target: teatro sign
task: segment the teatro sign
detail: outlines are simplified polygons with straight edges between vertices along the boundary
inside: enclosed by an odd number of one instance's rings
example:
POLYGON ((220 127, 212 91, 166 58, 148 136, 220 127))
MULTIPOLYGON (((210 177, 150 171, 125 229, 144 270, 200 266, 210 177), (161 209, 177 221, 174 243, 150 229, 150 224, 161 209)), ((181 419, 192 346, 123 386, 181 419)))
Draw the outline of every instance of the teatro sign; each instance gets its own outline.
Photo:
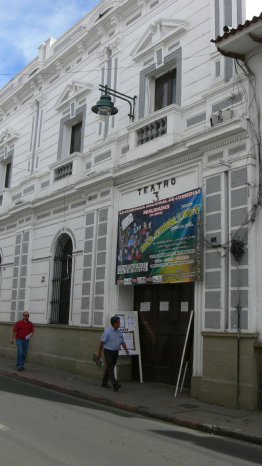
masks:
POLYGON ((162 181, 153 183, 150 185, 144 186, 138 189, 139 197, 142 194, 152 193, 156 195, 157 201, 158 199, 158 194, 160 190, 164 188, 168 188, 168 187, 176 184, 176 178, 174 177, 170 178, 172 179, 167 179, 162 181))

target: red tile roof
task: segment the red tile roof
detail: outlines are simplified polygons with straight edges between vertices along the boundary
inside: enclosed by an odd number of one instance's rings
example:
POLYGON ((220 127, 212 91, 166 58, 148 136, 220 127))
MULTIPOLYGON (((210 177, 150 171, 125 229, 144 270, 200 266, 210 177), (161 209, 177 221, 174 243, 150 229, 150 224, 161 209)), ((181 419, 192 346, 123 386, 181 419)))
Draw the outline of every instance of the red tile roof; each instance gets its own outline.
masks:
POLYGON ((227 38, 239 32, 257 22, 262 20, 262 11, 259 16, 255 16, 250 20, 246 20, 244 24, 239 24, 237 28, 233 28, 223 34, 223 36, 219 36, 215 39, 212 39, 211 42, 216 43, 218 43, 227 38))

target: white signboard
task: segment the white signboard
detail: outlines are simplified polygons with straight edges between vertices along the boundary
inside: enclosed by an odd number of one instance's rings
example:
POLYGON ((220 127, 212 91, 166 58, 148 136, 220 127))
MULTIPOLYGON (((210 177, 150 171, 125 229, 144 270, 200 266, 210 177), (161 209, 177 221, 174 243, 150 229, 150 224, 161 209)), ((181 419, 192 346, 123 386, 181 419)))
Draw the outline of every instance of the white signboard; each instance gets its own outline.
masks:
MULTIPOLYGON (((139 333, 138 316, 137 311, 125 311, 118 314, 120 321, 120 329, 123 334, 124 340, 128 349, 130 355, 137 355, 139 359, 139 364, 140 380, 141 384, 143 381, 142 370, 141 355, 139 333)), ((119 355, 126 355, 125 351, 122 347, 119 351, 119 355)), ((149 304, 149 311, 150 309, 150 302, 144 304, 149 304)))
POLYGON ((118 314, 118 316, 120 319, 120 330, 124 328, 125 328, 125 316, 120 314, 118 314))
POLYGON ((128 350, 134 352, 136 348, 135 347, 135 342, 134 331, 122 331, 124 338, 124 340, 126 344, 128 350))
POLYGON ((168 301, 166 302, 161 301, 159 307, 159 311, 169 311, 169 303, 168 301))
POLYGON ((140 305, 140 312, 143 312, 150 311, 151 303, 152 302, 141 302, 140 305))
POLYGON ((131 327, 135 328, 136 326, 136 320, 134 314, 132 313, 133 314, 128 314, 126 317, 126 325, 129 329, 131 327))
POLYGON ((181 302, 181 312, 188 312, 188 302, 181 302))

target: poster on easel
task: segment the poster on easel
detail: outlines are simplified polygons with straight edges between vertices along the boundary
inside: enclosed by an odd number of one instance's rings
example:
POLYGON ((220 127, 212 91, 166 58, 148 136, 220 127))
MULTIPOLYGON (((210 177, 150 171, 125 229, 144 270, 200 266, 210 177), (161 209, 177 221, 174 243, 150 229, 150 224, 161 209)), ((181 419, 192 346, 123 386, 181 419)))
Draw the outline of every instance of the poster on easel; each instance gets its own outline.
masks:
MULTIPOLYGON (((123 311, 116 314, 120 319, 120 325, 119 329, 120 329, 123 335, 127 348, 129 352, 129 355, 133 356, 137 355, 139 362, 139 367, 140 383, 143 383, 142 365, 141 358, 140 342, 139 335, 139 331, 138 316, 137 311, 123 311)), ((119 351, 119 356, 126 354, 124 349, 122 347, 119 351)))

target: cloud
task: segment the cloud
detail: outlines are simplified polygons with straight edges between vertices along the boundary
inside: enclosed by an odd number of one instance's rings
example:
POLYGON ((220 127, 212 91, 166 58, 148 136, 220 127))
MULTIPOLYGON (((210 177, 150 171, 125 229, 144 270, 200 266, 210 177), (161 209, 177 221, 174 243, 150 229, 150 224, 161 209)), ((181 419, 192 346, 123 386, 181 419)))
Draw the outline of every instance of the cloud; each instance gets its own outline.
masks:
POLYGON ((1 0, 0 35, 0 85, 1 87, 16 74, 38 54, 38 46, 51 36, 57 39, 80 19, 88 13, 100 1, 96 0, 73 0, 66 2, 63 0, 36 0, 12 0, 12 2, 5 0, 1 0), (2 75, 7 73, 7 77, 2 75))
MULTIPOLYGON (((36 0, 1 0, 0 31, 0 88, 5 84, 38 54, 38 47, 49 37, 54 37, 57 39, 80 19, 88 13, 93 7, 99 3, 99 0, 36 0)), ((258 15, 262 11, 261 0, 248 0, 247 5, 247 16, 250 20, 254 14, 258 15)))

